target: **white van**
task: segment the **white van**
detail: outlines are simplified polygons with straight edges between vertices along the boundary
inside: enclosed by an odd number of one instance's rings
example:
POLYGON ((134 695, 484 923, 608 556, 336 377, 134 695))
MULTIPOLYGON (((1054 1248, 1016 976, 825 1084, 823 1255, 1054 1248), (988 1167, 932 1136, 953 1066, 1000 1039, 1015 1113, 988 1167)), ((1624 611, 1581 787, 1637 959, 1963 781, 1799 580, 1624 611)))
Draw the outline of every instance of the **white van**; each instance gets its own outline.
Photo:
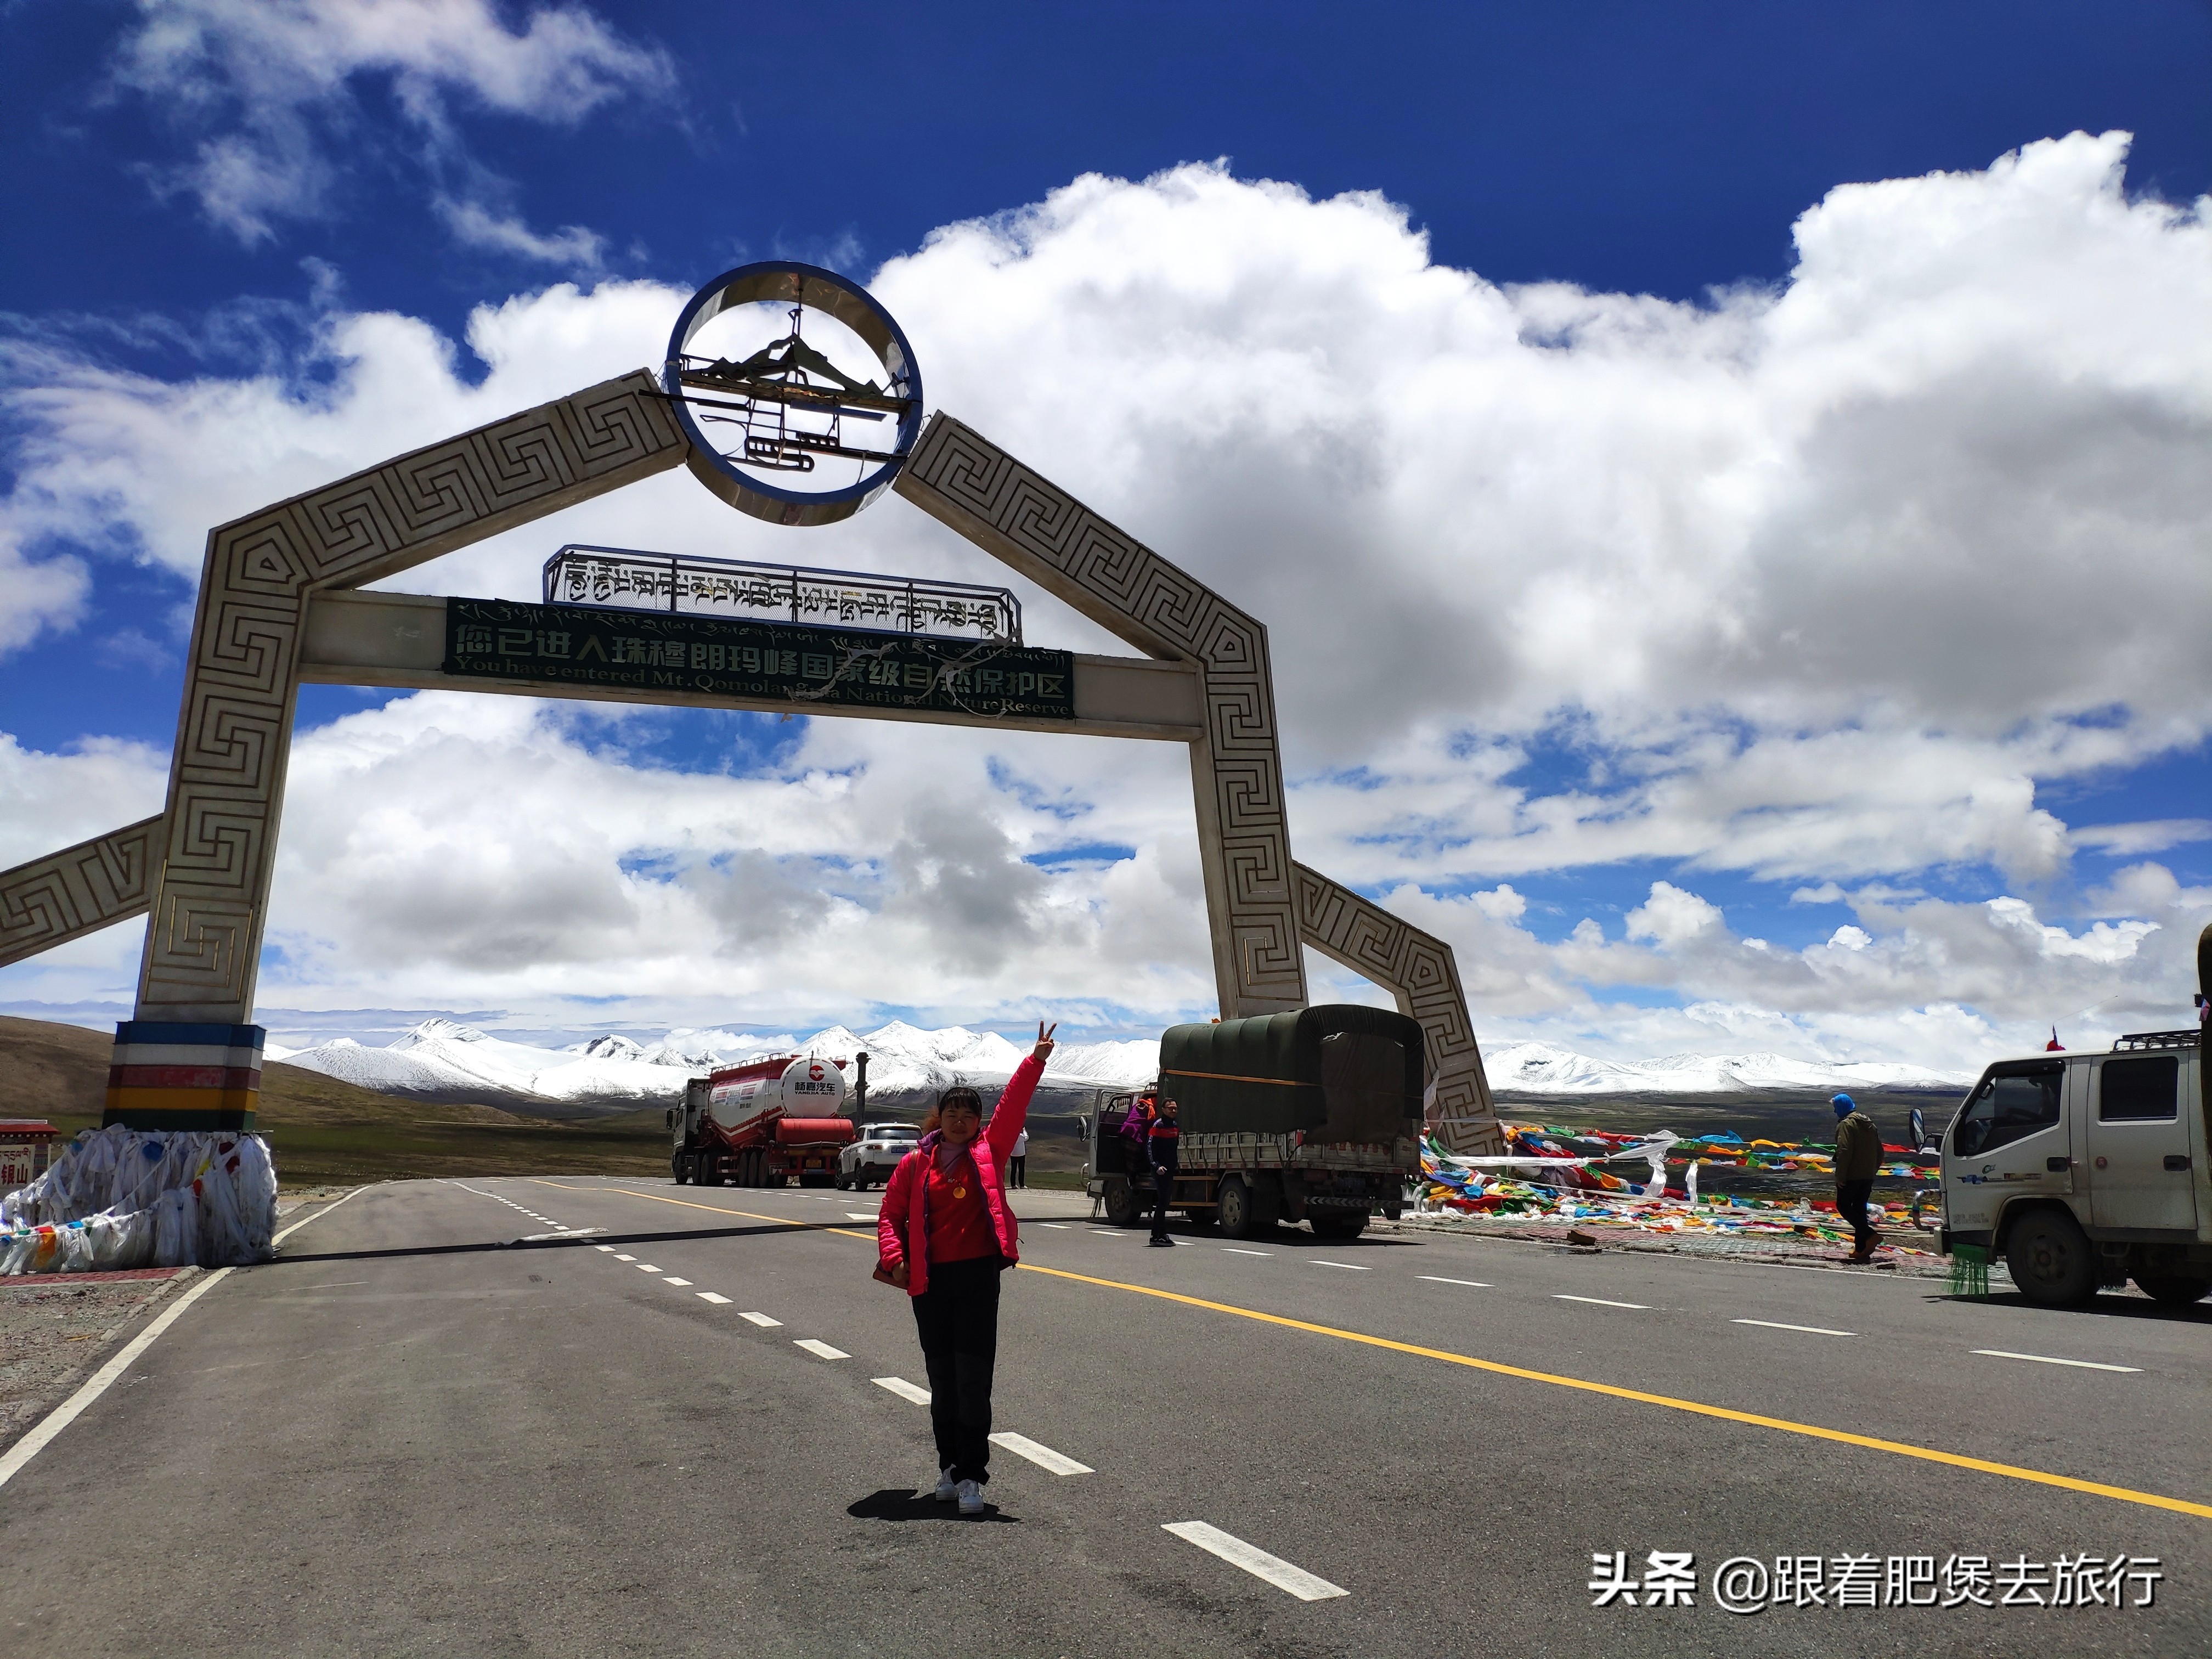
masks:
POLYGON ((2033 1302, 2075 1305, 2131 1278, 2145 1293, 2163 1303, 2185 1306, 2212 1291, 2212 1186, 2201 1032, 2185 1030, 2124 1036, 2105 1054, 2046 1054, 1990 1066, 1942 1139, 1942 1251, 1967 1244, 2002 1254, 2015 1286, 2033 1302))

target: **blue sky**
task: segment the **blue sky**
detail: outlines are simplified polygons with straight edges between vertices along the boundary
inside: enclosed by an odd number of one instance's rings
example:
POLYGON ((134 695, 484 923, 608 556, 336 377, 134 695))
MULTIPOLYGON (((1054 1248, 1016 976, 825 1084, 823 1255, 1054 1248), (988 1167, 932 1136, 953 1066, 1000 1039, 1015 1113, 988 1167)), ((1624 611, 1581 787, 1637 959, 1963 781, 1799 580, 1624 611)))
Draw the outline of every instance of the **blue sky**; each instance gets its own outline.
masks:
MULTIPOLYGON (((244 8, 185 3, 8 10, 4 466, 0 566, 19 600, 0 637, 0 853, 10 862, 157 807, 199 540, 207 525, 475 421, 650 359, 685 292, 743 258, 805 257, 869 279, 908 325, 939 401, 1255 607, 1277 632, 1300 852, 1454 939, 1486 1036, 1627 1054, 1758 1047, 1958 1067, 2090 1006, 2122 1024, 2186 1018, 2183 950, 2207 914, 2205 605, 2205 226, 2192 204, 2212 185, 2212 15, 2199 5, 1264 8, 846 7, 833 12, 335 0, 244 8)), ((752 717, 498 708, 309 687, 264 1001, 301 1030, 339 1028, 336 1010, 500 1010, 531 1030, 911 1018, 1007 1024, 1049 1000, 1120 1035, 1203 1006, 1180 762, 1145 749, 918 740, 752 717), (472 801, 402 816, 364 887, 357 790, 404 793, 447 750, 513 782, 514 818, 472 801), (558 781, 688 815, 678 834, 596 823, 507 863, 483 849, 535 829, 558 781)), ((679 478, 415 574, 422 591, 523 592, 550 535, 997 580, 893 501, 800 550, 744 526, 679 478)), ((136 928, 0 973, 0 1006, 108 1018, 130 990, 136 928)), ((1095 647, 1085 624, 1038 600, 1033 639, 1095 647)))

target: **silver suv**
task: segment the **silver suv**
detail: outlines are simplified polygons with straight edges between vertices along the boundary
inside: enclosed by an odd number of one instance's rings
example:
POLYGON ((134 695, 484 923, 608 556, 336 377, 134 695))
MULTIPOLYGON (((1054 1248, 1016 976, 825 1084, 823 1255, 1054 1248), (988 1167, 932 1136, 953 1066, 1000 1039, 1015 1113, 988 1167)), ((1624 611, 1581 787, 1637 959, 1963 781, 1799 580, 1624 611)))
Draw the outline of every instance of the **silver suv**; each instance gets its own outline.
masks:
POLYGON ((887 1181, 901 1158, 919 1145, 920 1131, 915 1126, 899 1122, 879 1122, 865 1125, 860 1139, 842 1149, 836 1185, 842 1190, 865 1189, 872 1185, 887 1181))

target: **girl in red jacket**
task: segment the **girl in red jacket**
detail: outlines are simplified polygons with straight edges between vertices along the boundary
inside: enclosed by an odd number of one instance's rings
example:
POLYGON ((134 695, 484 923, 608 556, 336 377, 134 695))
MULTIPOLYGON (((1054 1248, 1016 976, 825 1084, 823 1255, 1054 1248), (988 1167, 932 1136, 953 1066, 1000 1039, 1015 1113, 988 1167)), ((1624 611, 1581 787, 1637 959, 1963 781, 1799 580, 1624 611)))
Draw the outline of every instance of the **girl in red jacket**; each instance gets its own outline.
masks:
POLYGON ((940 1473, 934 1493, 940 1501, 957 1501, 962 1515, 979 1515, 985 1508, 981 1488, 987 1482, 1000 1272, 1018 1261, 1018 1224, 1004 1195, 1006 1162, 1025 1123, 1028 1103, 1054 1044, 1052 1032, 1041 1020, 1036 1044, 1004 1089, 986 1131, 977 1091, 962 1085, 945 1090, 917 1148, 903 1156, 886 1187, 878 1218, 879 1275, 910 1294, 932 1398, 930 1410, 940 1473))

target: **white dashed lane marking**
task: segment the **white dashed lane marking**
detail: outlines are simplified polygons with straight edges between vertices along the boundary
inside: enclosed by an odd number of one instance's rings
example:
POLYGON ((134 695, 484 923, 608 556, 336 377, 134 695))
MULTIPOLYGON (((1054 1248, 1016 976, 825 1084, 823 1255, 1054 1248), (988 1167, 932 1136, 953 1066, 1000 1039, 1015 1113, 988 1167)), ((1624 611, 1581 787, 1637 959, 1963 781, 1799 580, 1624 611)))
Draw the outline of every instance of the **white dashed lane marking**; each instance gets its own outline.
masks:
POLYGON ((1204 1522, 1192 1521, 1164 1524, 1162 1528, 1304 1601, 1310 1601, 1348 1595, 1348 1591, 1204 1522))
POLYGON ((475 1195, 489 1198, 520 1214, 548 1227, 566 1231, 572 1231, 562 1228, 562 1224, 543 1216, 511 1200, 495 1194, 467 1186, 465 1182, 454 1182, 450 1183, 475 1195))
POLYGON ((1352 1271, 1367 1271, 1371 1270, 1367 1267, 1356 1264, 1348 1264, 1326 1260, 1316 1260, 1312 1261, 1309 1265, 1352 1271))
POLYGON ((1486 1282, 1468 1280, 1430 1275, 1416 1275, 1420 1279, 1427 1281, 1475 1288, 1488 1288, 1494 1287, 1486 1282))
POLYGON ((1970 1350, 1973 1354, 2078 1368, 2093 1369, 2112 1372, 2139 1374, 2142 1368, 1997 1350, 1970 1350))
POLYGON ((795 1346, 825 1360, 841 1360, 851 1358, 848 1353, 817 1339, 799 1339, 793 1341, 795 1346))
POLYGON ((662 1271, 657 1264, 643 1263, 637 1263, 638 1271, 652 1273, 658 1273, 662 1271))
POLYGON ((878 1220, 878 1215, 873 1212, 860 1212, 848 1211, 845 1215, 847 1219, 858 1222, 870 1222, 878 1220))
POLYGON ((1556 1293, 1553 1299, 1560 1299, 1583 1304, 1638 1310, 1650 1310, 1648 1304, 1637 1304, 1607 1299, 1560 1293, 1556 1293))
POLYGON ((915 1404, 927 1406, 931 1402, 931 1391, 896 1376, 878 1377, 871 1379, 875 1384, 915 1404))
POLYGON ((623 1254, 617 1254, 616 1258, 618 1261, 629 1262, 635 1262, 637 1259, 633 1255, 623 1254))
POLYGON ((1234 1247, 1222 1247, 1224 1253, 1236 1254, 1249 1256, 1263 1258, 1271 1256, 1273 1253, 1269 1252, 1234 1247))
POLYGON ((714 1305, 728 1305, 732 1299, 712 1291, 699 1291, 696 1293, 700 1299, 705 1300, 714 1305))
POLYGON ((765 1328, 781 1327, 782 1322, 763 1313, 757 1311, 742 1311, 738 1316, 755 1325, 765 1328))
POLYGON ((606 1253, 614 1253, 614 1247, 603 1244, 593 1246, 596 1251, 606 1253))
POLYGON ((664 1275, 664 1282, 678 1287, 690 1287, 693 1282, 686 1279, 672 1275, 664 1275))
POLYGON ((988 1436, 990 1442, 1057 1475, 1066 1476, 1096 1472, 1092 1468, 1018 1433, 997 1432, 988 1436))
POLYGON ((1037 1222, 1036 1225, 1054 1230, 1070 1230, 1070 1224, 1057 1224, 1037 1222))
POLYGON ((1748 1318, 1737 1318, 1730 1322, 1739 1324, 1836 1337, 1855 1337, 1859 1334, 1825 1328, 1817 1328, 1748 1318))

